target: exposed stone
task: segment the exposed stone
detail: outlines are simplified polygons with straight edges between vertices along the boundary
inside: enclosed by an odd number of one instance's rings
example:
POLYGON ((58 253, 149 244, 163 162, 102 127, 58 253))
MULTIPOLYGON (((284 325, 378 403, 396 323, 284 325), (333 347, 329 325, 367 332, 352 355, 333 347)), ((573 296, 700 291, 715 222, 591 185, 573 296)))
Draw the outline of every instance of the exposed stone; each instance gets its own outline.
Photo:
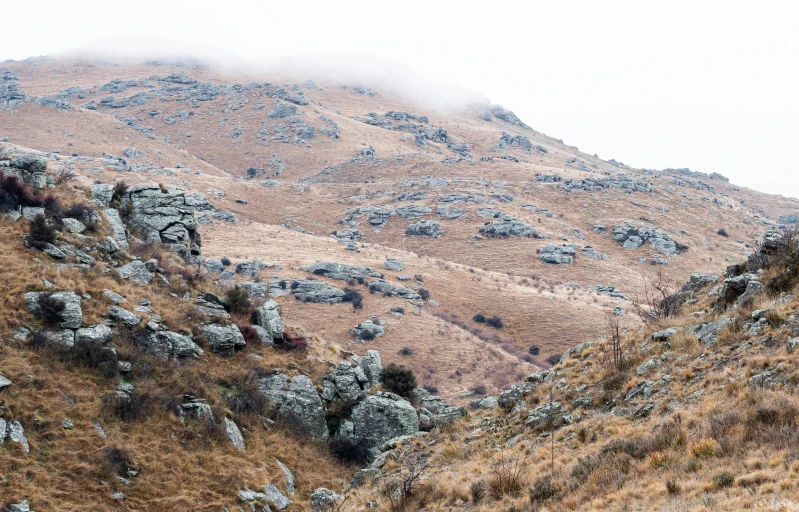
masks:
POLYGON ((335 504, 341 497, 340 495, 326 488, 318 488, 311 493, 310 498, 310 505, 312 510, 322 510, 335 504))
POLYGON ((296 299, 306 302, 323 303, 331 304, 343 302, 344 291, 321 281, 313 280, 300 280, 296 279, 292 281, 291 288, 296 299))
POLYGON ((266 330, 272 339, 282 339, 285 328, 284 324, 280 316, 280 310, 278 304, 274 301, 270 300, 265 303, 255 311, 255 323, 266 330))
POLYGON ((292 501, 283 494, 275 485, 271 483, 263 487, 266 501, 268 504, 274 507, 278 510, 283 510, 293 503, 292 501))
POLYGON ((355 326, 350 332, 353 337, 359 340, 371 340, 384 334, 384 328, 380 325, 369 320, 368 320, 355 326))
POLYGON ((271 413, 277 419, 292 427, 303 431, 315 439, 325 440, 329 436, 325 419, 325 409, 313 383, 308 377, 303 375, 295 376, 290 379, 286 374, 277 373, 258 380, 258 390, 266 399, 271 413))
POLYGON ((419 420, 416 411, 409 402, 392 393, 379 392, 378 394, 368 396, 353 408, 351 421, 353 430, 350 434, 354 439, 368 438, 377 444, 381 444, 396 437, 416 434, 419 430, 419 420))
POLYGON ((493 238, 506 238, 511 236, 520 237, 525 237, 532 236, 535 230, 529 225, 516 220, 511 217, 505 217, 502 220, 486 224, 479 229, 480 233, 493 238))
POLYGON ((108 313, 109 317, 117 321, 121 322, 125 325, 129 327, 135 327, 141 322, 142 318, 139 316, 129 311, 118 306, 110 306, 108 313))
MULTIPOLYGON (((81 298, 72 292, 54 292, 50 295, 55 299, 63 302, 65 307, 61 315, 62 319, 60 326, 65 329, 77 329, 81 327, 82 319, 81 298)), ((28 308, 34 315, 39 316, 41 313, 38 302, 40 297, 47 292, 27 292, 25 296, 28 308)))
POLYGON ((406 235, 421 236, 426 236, 432 238, 439 238, 442 234, 440 227, 440 223, 436 221, 430 221, 422 220, 407 226, 405 232, 406 235))
POLYGON ((116 269, 117 274, 123 279, 129 280, 139 285, 147 285, 152 281, 154 274, 148 269, 146 264, 140 260, 134 260, 129 263, 116 269))
POLYGON ((574 260, 576 253, 574 245, 563 245, 559 246, 554 244, 548 244, 540 250, 539 259, 547 263, 556 264, 571 264, 574 260))
POLYGON ((219 324, 209 324, 211 325, 202 326, 201 330, 209 346, 212 351, 219 354, 230 355, 236 350, 244 347, 246 343, 238 327, 234 324, 224 326, 219 324))
POLYGON ((234 421, 226 417, 225 416, 224 422, 225 432, 235 449, 241 451, 245 449, 244 439, 238 427, 234 421))
POLYGON ((403 271, 403 263, 401 259, 395 258, 388 258, 384 263, 384 267, 386 270, 397 271, 403 271))
POLYGON ((346 281, 350 281, 356 279, 363 279, 371 277, 376 278, 383 277, 380 273, 368 267, 353 266, 332 262, 319 262, 310 266, 307 270, 311 273, 337 280, 346 281))

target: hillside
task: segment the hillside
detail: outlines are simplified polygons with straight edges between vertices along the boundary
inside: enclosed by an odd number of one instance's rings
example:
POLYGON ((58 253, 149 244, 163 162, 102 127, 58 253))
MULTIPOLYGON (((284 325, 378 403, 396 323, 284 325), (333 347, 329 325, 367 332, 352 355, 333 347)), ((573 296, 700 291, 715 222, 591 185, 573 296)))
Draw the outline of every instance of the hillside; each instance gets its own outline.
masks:
MULTIPOLYGON (((525 426, 520 409, 509 415, 493 406, 513 384, 527 380, 526 405, 577 398, 574 388, 598 386, 612 378, 593 344, 606 336, 608 323, 620 322, 633 340, 654 333, 635 313, 653 282, 683 283, 695 272, 718 275, 754 253, 765 233, 796 223, 799 201, 737 187, 722 176, 681 169, 645 170, 589 155, 533 129, 503 106, 475 102, 456 109, 434 108, 393 89, 273 73, 235 72, 190 59, 140 62, 40 57, 0 64, 0 171, 18 176, 27 188, 3 199, 2 268, 6 284, 0 306, 0 374, 12 382, 2 391, 4 432, 14 420, 24 427, 29 448, 0 451, 9 472, 0 474, 0 505, 27 498, 35 510, 82 510, 103 495, 102 510, 218 510, 235 505, 237 490, 275 483, 290 495, 278 458, 298 476, 293 507, 303 507, 318 486, 342 493, 362 460, 341 459, 327 438, 361 440, 357 412, 381 405, 402 428, 398 432, 378 420, 379 440, 429 430, 414 443, 437 474, 459 475, 459 485, 477 478, 498 446, 522 447, 529 457, 524 470, 540 474, 546 460, 535 426, 525 426), (83 310, 70 332, 56 336, 26 292, 66 292, 83 310), (50 346, 85 330, 133 368, 103 371, 106 355, 65 353, 50 346), (421 389, 408 401, 381 390, 380 371, 393 362, 412 368, 421 389), (110 478, 131 479, 105 463, 109 448, 124 447, 141 475, 131 487, 110 478), (22 240, 39 213, 58 230, 51 247, 22 240), (234 284, 247 289, 253 311, 230 311, 234 284), (110 402, 130 399, 130 383, 143 404, 130 419, 110 402), (230 448, 227 420, 243 433, 246 450, 230 448), (141 319, 131 326, 114 307, 141 319), (483 409, 459 418, 484 398, 483 409)), ((682 386, 662 392, 682 403, 634 401, 619 415, 612 407, 558 433, 558 472, 563 473, 592 444, 581 439, 590 433, 602 441, 645 432, 682 407, 683 397, 726 376, 694 371, 714 360, 685 334, 669 349, 679 356, 682 386)), ((712 320, 723 312, 702 294, 679 318, 659 319, 658 330, 712 320)), ((479 507, 464 488, 446 488, 431 498, 431 510, 479 507)), ((646 498, 609 494, 591 505, 597 509, 624 502, 661 508, 654 489, 646 498)), ((772 361, 786 331, 778 325, 778 343, 746 356, 744 368, 772 361)), ((558 504, 574 510, 596 493, 571 488, 558 504)), ((350 507, 387 499, 368 485, 345 503, 350 507)), ((702 396, 690 413, 704 418, 715 404, 702 396)), ((617 386, 632 390, 637 383, 626 365, 617 386)), ((505 508, 521 506, 525 497, 502 497, 505 508)), ((637 341, 627 364, 644 363, 637 341)), ((790 299, 773 307, 787 317, 790 299)), ((744 401, 744 385, 729 394, 744 401)), ((385 472, 403 465, 389 460, 385 472)), ((417 457, 413 448, 399 458, 417 457)))

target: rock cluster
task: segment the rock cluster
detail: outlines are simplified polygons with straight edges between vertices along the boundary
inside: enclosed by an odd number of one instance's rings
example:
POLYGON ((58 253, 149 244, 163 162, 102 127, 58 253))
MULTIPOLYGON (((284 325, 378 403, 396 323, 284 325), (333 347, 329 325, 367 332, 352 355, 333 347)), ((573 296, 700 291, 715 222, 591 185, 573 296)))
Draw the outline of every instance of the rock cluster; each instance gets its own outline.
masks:
POLYGON ((674 256, 686 248, 674 241, 669 235, 662 231, 651 226, 637 226, 626 222, 614 227, 614 239, 627 250, 634 250, 642 246, 645 242, 649 242, 654 249, 667 255, 674 256))
POLYGON ((533 235, 535 231, 533 227, 525 223, 516 220, 510 216, 506 216, 502 220, 494 222, 487 223, 479 229, 480 233, 492 238, 507 238, 512 236, 517 237, 528 237, 533 235))

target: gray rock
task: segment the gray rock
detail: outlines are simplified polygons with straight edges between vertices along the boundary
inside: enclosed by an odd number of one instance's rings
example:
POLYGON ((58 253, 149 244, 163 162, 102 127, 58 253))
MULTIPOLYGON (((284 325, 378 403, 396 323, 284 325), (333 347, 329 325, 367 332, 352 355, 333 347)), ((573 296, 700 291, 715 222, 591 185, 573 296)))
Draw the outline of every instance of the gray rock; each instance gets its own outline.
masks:
POLYGON ((479 403, 479 407, 485 409, 494 409, 498 407, 498 399, 493 396, 489 396, 482 399, 479 403))
POLYGON ((171 356, 178 359, 187 358, 198 358, 205 353, 190 337, 171 331, 159 331, 151 332, 146 343, 145 350, 150 353, 163 360, 168 360, 171 356))
POLYGON ((563 414, 563 410, 562 405, 558 402, 549 402, 539 406, 529 412, 525 424, 531 428, 536 428, 542 426, 546 426, 552 423, 558 424, 562 420, 563 414))
POLYGON ((121 295, 117 293, 112 291, 113 290, 104 289, 103 294, 107 299, 117 305, 123 303, 127 302, 125 298, 121 295))
POLYGON ((407 226, 405 232, 406 235, 419 236, 426 236, 432 238, 439 238, 442 234, 440 227, 440 223, 436 221, 428 221, 422 220, 407 226))
POLYGON ((236 450, 243 451, 245 448, 244 440, 240 430, 234 421, 226 417, 225 416, 224 422, 225 432, 229 439, 232 444, 236 450))
POLYGON ((537 389, 538 384, 534 382, 526 382, 514 385, 513 385, 501 392, 497 398, 499 406, 505 409, 509 409, 529 394, 533 393, 537 389))
POLYGON ((285 477, 287 482, 286 487, 286 494, 292 497, 295 493, 295 489, 296 481, 293 473, 284 463, 277 459, 274 460, 283 473, 285 477))
POLYGON ((280 316, 280 310, 278 304, 274 301, 270 300, 255 311, 256 318, 256 324, 267 331, 272 339, 282 339, 285 328, 284 324, 280 316))
POLYGON ((67 418, 63 418, 61 422, 61 424, 62 428, 66 430, 70 430, 74 429, 74 422, 71 420, 67 418))
POLYGON ((91 192, 93 199, 100 202, 102 206, 109 206, 113 198, 113 186, 106 184, 101 183, 99 184, 91 184, 91 192))
POLYGON ((677 329, 672 327, 653 333, 651 336, 654 341, 666 341, 677 333, 677 329))
POLYGON ((279 420, 285 422, 292 427, 303 431, 315 439, 324 440, 329 436, 325 419, 325 409, 313 383, 307 376, 301 375, 290 378, 284 374, 277 373, 263 378, 258 381, 259 392, 265 397, 271 413, 279 420))
MULTIPOLYGON (((20 421, 15 419, 7 423, 6 430, 6 435, 8 440, 20 444, 25 452, 29 454, 30 449, 27 437, 25 435, 24 429, 20 421)), ((4 444, 1 441, 0 444, 4 444)))
POLYGON ((96 346, 102 346, 110 342, 112 335, 111 329, 105 325, 100 324, 85 328, 77 329, 75 336, 75 343, 96 346))
POLYGON ((696 338, 705 346, 713 346, 717 342, 719 333, 733 322, 729 316, 724 315, 714 321, 703 325, 695 334, 696 338))
POLYGON ((321 281, 313 280, 300 280, 296 279, 292 281, 291 288, 296 299, 304 302, 323 303, 331 304, 343 302, 344 291, 321 281))
POLYGON ((246 342, 238 327, 234 324, 224 326, 219 324, 209 324, 211 325, 202 326, 201 330, 209 346, 212 351, 219 354, 230 355, 236 350, 246 346, 246 342))
POLYGON ((688 281, 682 291, 690 291, 697 292, 706 286, 714 283, 718 280, 719 276, 715 274, 691 273, 688 281))
MULTIPOLYGON (((65 329, 79 329, 82 323, 81 298, 72 292, 55 292, 50 295, 56 299, 62 301, 65 305, 60 326, 65 329)), ((27 292, 25 296, 28 308, 34 315, 39 316, 41 313, 38 303, 39 298, 46 293, 40 292, 27 292)))
POLYGON ((540 250, 539 259, 547 263, 556 264, 571 264, 574 260, 576 254, 575 245, 563 245, 559 246, 554 244, 548 244, 540 250))
POLYGON ((32 220, 39 215, 44 215, 45 211, 43 207, 22 207, 22 217, 28 220, 32 220))
POLYGON ((401 259, 395 258, 388 258, 384 263, 384 267, 386 270, 397 271, 403 271, 403 263, 401 259))
POLYGON ((121 250, 127 250, 129 247, 127 236, 127 230, 120 217, 118 210, 109 208, 104 210, 104 214, 110 225, 112 232, 112 236, 121 250))
POLYGON ((353 337, 359 340, 371 340, 384 334, 384 328, 380 325, 369 320, 368 320, 355 326, 350 332, 353 337))
POLYGON ((799 337, 789 337, 787 341, 786 347, 788 352, 790 353, 794 353, 799 346, 799 337))
POLYGON ((341 497, 340 495, 326 488, 318 488, 311 493, 310 498, 310 505, 312 510, 322 510, 333 506, 341 497))
POLYGON ((133 327, 138 326, 142 319, 140 316, 118 306, 110 306, 108 313, 109 317, 117 321, 121 322, 125 325, 129 327, 133 327))
POLYGON ((416 411, 410 403, 398 396, 391 393, 380 392, 377 394, 368 396, 353 408, 351 421, 353 426, 352 436, 357 439, 366 438, 373 440, 377 444, 381 444, 389 440, 400 436, 416 434, 419 430, 419 420, 416 411))
POLYGON ((505 217, 502 220, 486 224, 479 229, 479 233, 492 238, 523 237, 532 236, 535 230, 529 225, 516 220, 511 217, 505 217))
POLYGON ((153 272, 148 269, 146 264, 140 260, 134 260, 129 263, 116 269, 116 271, 120 278, 130 281, 142 286, 150 284, 154 276, 153 272))
POLYGON ((271 483, 263 487, 265 497, 268 504, 274 507, 278 510, 283 510, 293 503, 292 501, 283 494, 275 485, 271 483))
POLYGON ((367 379, 368 387, 372 388, 376 386, 380 383, 383 369, 380 353, 375 350, 368 350, 366 355, 359 359, 359 362, 367 379))
POLYGON ((70 218, 63 218, 62 223, 64 230, 71 233, 75 233, 79 234, 86 230, 86 227, 83 223, 76 219, 70 218))
POLYGON ((309 266, 308 271, 313 274, 347 282, 354 279, 376 278, 383 277, 380 273, 368 267, 353 266, 332 262, 319 262, 309 266))
POLYGON ((1 375, 0 376, 0 391, 1 391, 10 386, 12 383, 9 379, 1 375))
POLYGON ((413 204, 396 208, 396 214, 403 218, 411 220, 421 217, 432 212, 432 208, 420 206, 413 204))

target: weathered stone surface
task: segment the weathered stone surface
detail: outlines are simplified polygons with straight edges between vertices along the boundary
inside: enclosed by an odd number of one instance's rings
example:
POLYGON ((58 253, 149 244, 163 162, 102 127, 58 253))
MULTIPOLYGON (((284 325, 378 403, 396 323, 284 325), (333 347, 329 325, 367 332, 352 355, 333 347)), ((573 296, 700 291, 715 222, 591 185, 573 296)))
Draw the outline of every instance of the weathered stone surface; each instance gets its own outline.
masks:
POLYGON ((9 379, 1 375, 0 376, 0 391, 1 391, 10 386, 12 383, 9 379))
POLYGON ((373 440, 377 445, 399 436, 416 434, 419 430, 419 420, 416 411, 409 402, 392 393, 379 392, 378 394, 368 396, 353 408, 351 421, 353 429, 351 436, 357 439, 366 438, 373 440))
POLYGON ((275 485, 270 483, 262 488, 264 489, 265 501, 270 505, 274 507, 278 510, 283 510, 292 504, 292 501, 283 494, 275 485))
POLYGON ((422 220, 407 226, 405 232, 406 235, 421 236, 426 236, 432 238, 439 238, 442 234, 440 227, 440 223, 436 221, 428 221, 422 220))
POLYGON ((355 473, 350 483, 351 488, 359 488, 368 485, 374 484, 382 475, 381 471, 376 468, 366 468, 360 470, 355 473))
POLYGON ((509 216, 507 216, 499 221, 488 223, 481 227, 478 231, 483 235, 494 238, 521 237, 525 237, 532 236, 535 230, 529 225, 516 220, 509 216))
POLYGON ((79 234, 86 230, 86 227, 83 223, 76 219, 70 218, 63 218, 61 222, 63 227, 66 232, 79 234))
POLYGON ((712 322, 703 325, 696 333, 696 337, 704 346, 713 346, 717 342, 719 333, 732 323, 732 319, 728 316, 725 315, 712 322))
POLYGON ((397 258, 388 258, 384 263, 384 267, 386 270, 397 271, 403 271, 403 263, 401 259, 397 258))
POLYGON ((368 350, 366 355, 360 358, 356 356, 354 359, 359 363, 362 368, 367 379, 368 387, 371 388, 377 386, 380 382, 383 368, 380 353, 375 350, 368 350))
POLYGON ((201 241, 194 217, 196 199, 187 196, 183 190, 169 185, 164 189, 151 185, 142 185, 129 188, 123 199, 122 204, 130 209, 129 223, 138 230, 147 238, 162 242, 188 263, 202 262, 201 241))
POLYGON ((242 348, 247 344, 238 327, 234 324, 224 326, 219 324, 209 324, 211 325, 202 326, 201 330, 211 350, 216 353, 220 354, 229 355, 233 354, 235 350, 242 348))
MULTIPOLYGON (((52 292, 52 297, 63 302, 65 306, 61 316, 63 321, 60 323, 60 327, 67 329, 77 329, 81 327, 82 321, 82 311, 80 302, 81 300, 79 296, 72 292, 52 292)), ((46 294, 45 292, 27 292, 25 296, 28 308, 34 315, 39 316, 41 313, 38 302, 40 297, 46 294)))
POLYGON ((303 375, 295 376, 290 379, 286 374, 277 373, 263 378, 258 381, 259 392, 266 398, 270 411, 278 420, 283 421, 292 427, 303 431, 315 439, 325 440, 328 436, 328 431, 325 419, 325 409, 313 383, 308 377, 303 375))
POLYGON ((497 399, 499 406, 505 409, 509 409, 515 405, 520 400, 537 389, 538 385, 534 382, 525 382, 519 384, 513 385, 503 391, 498 395, 497 399))
POLYGON ((310 505, 312 510, 322 510, 335 504, 341 497, 340 495, 326 488, 318 488, 311 493, 310 498, 310 505))
POLYGON ((104 289, 103 294, 107 299, 117 305, 123 303, 127 302, 125 298, 121 295, 108 289, 104 289))
POLYGON ((276 339, 282 339, 285 328, 284 324, 280 316, 280 310, 278 304, 274 301, 270 300, 255 311, 255 316, 256 324, 266 330, 271 338, 276 339))
POLYGON ((337 280, 348 281, 359 278, 363 279, 371 277, 376 278, 383 277, 380 273, 368 267, 353 266, 332 262, 319 262, 309 266, 308 271, 313 274, 326 277, 337 280))
POLYGON ((368 320, 355 326, 350 332, 353 337, 359 340, 371 340, 384 334, 384 328, 380 325, 370 320, 368 320))
POLYGON ((190 337, 171 331, 155 331, 150 334, 146 342, 145 349, 161 359, 166 360, 173 356, 178 359, 185 358, 198 358, 205 353, 190 337))
POLYGON ((109 317, 115 320, 120 322, 129 327, 133 327, 138 326, 142 319, 140 316, 118 306, 110 306, 108 313, 109 317))
POLYGON ((556 264, 571 264, 574 260, 576 254, 575 245, 563 245, 559 246, 554 244, 548 244, 540 250, 539 259, 547 263, 556 264))
POLYGON ((343 302, 344 291, 321 281, 315 280, 304 280, 296 279, 292 281, 291 288, 296 299, 301 301, 308 302, 333 304, 343 302))
POLYGON ((529 412, 525 424, 531 428, 536 428, 541 426, 545 426, 553 422, 557 423, 562 419, 563 413, 562 405, 558 402, 550 402, 539 406, 529 412))
POLYGON ((680 246, 666 233, 651 226, 636 226, 630 223, 626 222, 614 227, 614 239, 627 250, 634 250, 648 241, 652 248, 667 255, 672 256, 676 255, 687 247, 680 246))
POLYGON ((152 281, 154 274, 148 269, 146 264, 140 260, 134 260, 129 263, 116 269, 116 271, 120 278, 128 280, 142 286, 147 285, 152 281))
POLYGON ((127 250, 129 247, 127 236, 127 230, 120 217, 118 210, 110 208, 104 210, 104 214, 112 231, 112 236, 121 250, 127 250))
POLYGON ((240 430, 234 421, 226 417, 224 419, 224 424, 225 432, 234 448, 237 450, 242 451, 245 449, 245 445, 243 437, 240 430))
POLYGON ((82 344, 100 346, 107 344, 111 340, 112 332, 108 326, 100 324, 85 328, 81 328, 76 331, 75 340, 76 344, 82 344))

